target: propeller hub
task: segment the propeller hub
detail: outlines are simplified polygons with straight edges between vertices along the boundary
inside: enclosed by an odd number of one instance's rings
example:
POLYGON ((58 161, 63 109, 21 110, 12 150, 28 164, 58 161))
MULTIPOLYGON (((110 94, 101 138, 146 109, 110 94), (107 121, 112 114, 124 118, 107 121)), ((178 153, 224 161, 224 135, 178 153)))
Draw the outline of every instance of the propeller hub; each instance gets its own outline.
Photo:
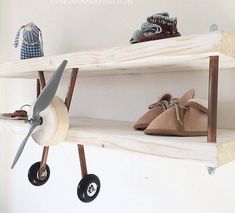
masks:
POLYGON ((43 118, 41 117, 38 118, 40 119, 36 118, 38 119, 33 118, 27 121, 32 125, 36 123, 38 125, 42 125, 43 121, 43 118))
POLYGON ((29 122, 32 126, 34 123, 34 119, 30 119, 29 122))

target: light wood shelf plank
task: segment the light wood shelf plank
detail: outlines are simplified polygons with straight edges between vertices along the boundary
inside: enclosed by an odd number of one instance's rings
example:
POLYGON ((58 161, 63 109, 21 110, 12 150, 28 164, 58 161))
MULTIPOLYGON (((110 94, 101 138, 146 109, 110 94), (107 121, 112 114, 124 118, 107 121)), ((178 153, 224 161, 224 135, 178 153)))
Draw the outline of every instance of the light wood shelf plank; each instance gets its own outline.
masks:
POLYGON ((142 74, 159 72, 176 71, 203 70, 208 70, 208 57, 212 55, 220 55, 220 68, 223 69, 235 68, 235 36, 224 32, 214 32, 211 33, 173 38, 154 41, 141 43, 133 45, 128 44, 123 46, 106 49, 78 52, 38 58, 23 60, 21 60, 0 64, 0 78, 37 78, 38 76, 37 71, 45 71, 45 75, 51 75, 51 72, 54 72, 62 61, 66 59, 69 61, 67 68, 68 68, 68 74, 72 68, 79 68, 79 76, 86 76, 111 75, 136 74, 142 74))
MULTIPOLYGON (((146 135, 141 131, 136 131, 132 128, 133 124, 132 122, 128 122, 85 118, 72 118, 69 131, 65 141, 67 143, 81 144, 87 146, 93 146, 101 148, 119 150, 168 158, 174 159, 178 159, 197 162, 205 166, 218 167, 235 160, 235 130, 229 130, 219 129, 218 134, 218 143, 207 143, 206 137, 178 137, 152 136, 146 135)), ((1 130, 7 130, 22 135, 27 134, 28 129, 27 124, 17 121, 0 121, 1 130)))

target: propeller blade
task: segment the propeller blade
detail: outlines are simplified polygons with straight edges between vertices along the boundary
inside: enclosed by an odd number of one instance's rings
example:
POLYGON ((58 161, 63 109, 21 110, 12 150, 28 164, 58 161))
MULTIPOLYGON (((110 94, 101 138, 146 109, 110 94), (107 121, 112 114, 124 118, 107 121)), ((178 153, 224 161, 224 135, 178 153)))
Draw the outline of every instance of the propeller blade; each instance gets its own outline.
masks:
POLYGON ((63 73, 68 62, 67 60, 64 60, 61 64, 57 70, 49 80, 36 101, 34 105, 33 112, 33 117, 32 119, 33 123, 27 135, 24 139, 19 148, 16 154, 13 162, 11 166, 11 169, 13 169, 21 155, 28 140, 28 139, 37 126, 41 125, 41 119, 39 114, 49 106, 55 95, 61 79, 63 73))
POLYGON ((39 126, 39 124, 38 123, 34 123, 29 130, 28 134, 27 135, 24 139, 19 148, 16 154, 13 162, 11 166, 11 169, 13 169, 21 155, 28 140, 28 139, 37 126, 39 126))
POLYGON ((33 110, 33 118, 38 120, 39 116, 40 118, 39 113, 47 108, 53 99, 55 95, 61 79, 63 73, 68 62, 67 60, 64 60, 61 64, 57 70, 49 80, 48 80, 46 85, 39 96, 35 103, 33 110))

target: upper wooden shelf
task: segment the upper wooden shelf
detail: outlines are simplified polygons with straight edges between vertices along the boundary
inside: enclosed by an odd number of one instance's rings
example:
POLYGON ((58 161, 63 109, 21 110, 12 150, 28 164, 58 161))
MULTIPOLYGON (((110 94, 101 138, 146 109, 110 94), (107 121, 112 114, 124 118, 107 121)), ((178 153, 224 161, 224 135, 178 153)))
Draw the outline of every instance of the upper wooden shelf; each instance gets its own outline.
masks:
POLYGON ((67 68, 79 68, 81 76, 108 75, 133 74, 139 74, 170 71, 208 70, 208 56, 219 55, 220 57, 220 68, 222 69, 235 68, 235 36, 224 32, 213 32, 205 34, 179 37, 148 42, 132 45, 128 45, 106 49, 71 53, 17 61, 0 64, 0 78, 30 78, 34 79, 38 77, 37 71, 45 71, 46 75, 55 71, 61 62, 63 60, 67 59, 69 62, 67 68))

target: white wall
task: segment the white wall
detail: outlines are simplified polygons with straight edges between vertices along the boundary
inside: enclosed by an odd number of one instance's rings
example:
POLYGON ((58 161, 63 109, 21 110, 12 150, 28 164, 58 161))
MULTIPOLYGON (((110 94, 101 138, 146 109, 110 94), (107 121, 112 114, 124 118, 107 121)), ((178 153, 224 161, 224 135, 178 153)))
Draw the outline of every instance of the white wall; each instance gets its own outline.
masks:
MULTIPOLYGON (((80 178, 80 171, 76 147, 69 144, 64 144, 51 148, 48 163, 51 169, 51 178, 45 186, 39 188, 31 186, 27 179, 27 172, 30 165, 39 160, 41 155, 41 148, 30 141, 25 150, 17 166, 12 172, 9 167, 22 138, 5 133, 0 135, 0 211, 5 213, 52 212, 60 213, 65 212, 73 213, 78 212, 126 212, 130 213, 134 212, 191 213, 231 213, 235 211, 235 162, 218 169, 216 176, 209 176, 205 168, 193 163, 172 160, 93 148, 86 148, 89 171, 98 175, 102 182, 102 188, 99 196, 92 204, 83 204, 76 198, 76 188, 80 178)), ((19 51, 13 48, 15 34, 20 26, 30 21, 34 21, 43 30, 44 47, 46 55, 118 45, 127 44, 134 30, 138 29, 147 16, 160 11, 168 11, 174 16, 178 16, 179 30, 183 35, 207 32, 212 23, 218 24, 220 29, 231 32, 235 32, 235 18, 234 14, 235 0, 194 1, 190 0, 166 1, 154 0, 143 1, 139 0, 133 0, 133 5, 84 5, 80 4, 54 5, 45 0, 17 0, 0 0, 0 62, 18 59, 19 51)), ((170 91, 177 97, 193 86, 197 91, 197 97, 207 97, 207 72, 181 73, 172 73, 137 76, 123 76, 79 79, 75 92, 74 100, 71 110, 72 115, 91 116, 101 118, 110 118, 120 120, 136 120, 159 95, 165 91, 170 91)), ((11 111, 26 103, 31 103, 35 97, 35 82, 30 80, 0 80, 1 111, 11 111)), ((233 105, 235 104, 234 87, 235 74, 231 71, 224 71, 220 76, 220 97, 219 122, 222 127, 235 127, 235 123, 233 105)), ((68 81, 64 80, 59 91, 59 95, 64 96, 68 81)))

